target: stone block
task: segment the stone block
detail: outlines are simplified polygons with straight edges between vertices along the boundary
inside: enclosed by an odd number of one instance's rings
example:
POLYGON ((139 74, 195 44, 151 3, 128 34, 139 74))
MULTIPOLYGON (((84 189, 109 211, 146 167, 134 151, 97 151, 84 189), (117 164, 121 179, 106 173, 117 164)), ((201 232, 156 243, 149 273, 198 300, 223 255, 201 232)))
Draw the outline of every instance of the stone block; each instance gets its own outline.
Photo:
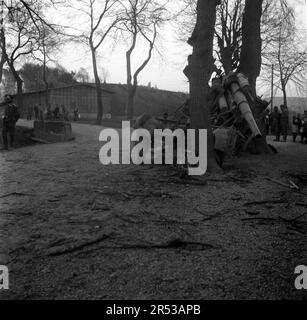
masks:
POLYGON ((34 137, 39 139, 48 141, 49 142, 60 142, 69 141, 74 139, 74 137, 72 133, 72 127, 70 122, 58 121, 35 121, 34 124, 34 137))

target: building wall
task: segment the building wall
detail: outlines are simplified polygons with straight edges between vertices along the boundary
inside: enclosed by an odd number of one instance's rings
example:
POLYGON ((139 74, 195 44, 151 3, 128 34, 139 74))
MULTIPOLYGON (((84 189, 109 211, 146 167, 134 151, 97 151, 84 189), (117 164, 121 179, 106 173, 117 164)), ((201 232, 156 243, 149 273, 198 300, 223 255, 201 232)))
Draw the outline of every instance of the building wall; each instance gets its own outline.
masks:
MULTIPOLYGON (((82 118, 95 118, 97 114, 96 92, 94 88, 83 86, 76 86, 74 87, 61 88, 55 89, 51 89, 49 92, 49 102, 51 106, 51 109, 55 109, 57 107, 61 108, 62 104, 71 114, 73 111, 77 106, 82 118)), ((35 93, 29 93, 24 94, 24 107, 22 112, 22 116, 25 117, 29 109, 29 108, 33 108, 36 104, 40 104, 43 110, 47 109, 46 108, 46 96, 45 92, 39 92, 35 93)), ((111 94, 103 93, 102 97, 104 106, 104 114, 111 113, 111 94)))

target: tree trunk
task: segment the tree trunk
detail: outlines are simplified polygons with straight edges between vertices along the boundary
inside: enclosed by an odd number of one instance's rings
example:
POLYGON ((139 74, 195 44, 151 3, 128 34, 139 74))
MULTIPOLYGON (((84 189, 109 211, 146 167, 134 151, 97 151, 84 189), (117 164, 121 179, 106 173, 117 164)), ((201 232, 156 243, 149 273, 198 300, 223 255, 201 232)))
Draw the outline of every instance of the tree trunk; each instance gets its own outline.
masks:
POLYGON ((5 51, 6 45, 6 41, 4 31, 4 20, 3 5, 3 1, 0 13, 0 24, 1 28, 0 37, 1 46, 2 50, 1 55, 2 53, 0 64, 0 83, 2 82, 3 74, 3 68, 5 63, 7 59, 7 56, 5 51))
POLYGON ((45 97, 45 101, 47 109, 48 108, 50 107, 49 96, 49 85, 48 81, 44 80, 45 88, 45 93, 46 91, 45 97))
POLYGON ((97 115, 96 124, 101 125, 103 117, 103 109, 102 92, 101 83, 98 72, 96 55, 96 51, 94 48, 92 43, 90 43, 91 51, 92 55, 92 59, 94 75, 96 88, 97 110, 97 115))
POLYGON ((19 79, 17 81, 17 97, 18 107, 22 113, 23 111, 23 81, 19 79))
POLYGON ((282 85, 283 99, 284 102, 283 103, 285 107, 288 107, 287 100, 287 96, 286 87, 283 85, 282 85))
POLYGON ((218 41, 218 45, 220 52, 220 58, 224 71, 226 75, 230 73, 229 72, 233 71, 232 53, 232 49, 228 43, 224 44, 224 40, 219 36, 217 36, 218 41))
POLYGON ((0 83, 2 83, 3 73, 3 68, 6 61, 5 56, 2 52, 2 54, 0 64, 0 83))
POLYGON ((190 85, 190 103, 191 125, 193 129, 208 129, 208 170, 215 170, 217 167, 214 154, 213 137, 210 120, 210 112, 207 100, 209 89, 208 84, 212 74, 212 67, 214 62, 213 57, 213 44, 216 16, 216 7, 218 4, 218 0, 198 0, 197 9, 197 22, 191 38, 190 38, 188 42, 193 48, 193 52, 187 61, 189 62, 184 72, 187 77, 188 77, 190 85))
POLYGON ((129 120, 133 120, 134 114, 134 100, 137 88, 138 87, 131 85, 130 87, 128 84, 128 92, 127 109, 127 119, 129 120))
MULTIPOLYGON (((248 78, 251 89, 256 98, 256 83, 261 71, 262 59, 261 55, 262 53, 261 24, 262 10, 263 0, 246 0, 242 24, 242 46, 240 58, 240 64, 238 70, 238 72, 244 73, 248 78)), ((261 154, 272 153, 266 141, 263 119, 263 114, 265 106, 254 103, 251 107, 254 116, 257 122, 259 128, 262 128, 263 138, 255 139, 252 144, 254 153, 261 154)))
POLYGON ((136 82, 136 84, 134 89, 133 90, 132 77, 131 54, 135 48, 137 39, 137 29, 135 25, 134 27, 134 31, 132 37, 132 42, 131 46, 127 52, 126 53, 126 62, 127 82, 127 86, 128 96, 126 110, 126 115, 128 120, 132 120, 133 119, 134 111, 134 97, 136 92, 137 84, 136 82))
POLYGON ((45 101, 47 109, 48 108, 50 107, 49 98, 49 84, 47 79, 46 70, 46 66, 44 63, 43 70, 43 79, 45 87, 45 93, 46 91, 45 97, 45 101))
POLYGON ((242 28, 242 47, 240 59, 240 63, 238 71, 243 73, 248 76, 249 81, 253 92, 256 94, 256 80, 260 74, 262 61, 261 56, 262 47, 261 32, 261 26, 262 8, 263 0, 246 0, 245 9, 243 17, 242 28))
POLYGON ((49 85, 47 77, 47 60, 45 47, 45 43, 43 41, 43 53, 44 57, 43 64, 43 80, 45 87, 45 93, 46 91, 45 98, 45 103, 47 108, 49 109, 50 105, 49 100, 49 85))
POLYGON ((22 113, 23 111, 23 81, 16 70, 14 65, 12 61, 7 60, 7 62, 13 75, 15 80, 17 84, 17 101, 18 107, 22 113))
POLYGON ((134 99, 135 92, 133 92, 132 78, 131 63, 131 53, 132 53, 131 49, 126 53, 127 71, 127 91, 128 97, 127 101, 126 112, 127 120, 132 120, 133 117, 134 99))

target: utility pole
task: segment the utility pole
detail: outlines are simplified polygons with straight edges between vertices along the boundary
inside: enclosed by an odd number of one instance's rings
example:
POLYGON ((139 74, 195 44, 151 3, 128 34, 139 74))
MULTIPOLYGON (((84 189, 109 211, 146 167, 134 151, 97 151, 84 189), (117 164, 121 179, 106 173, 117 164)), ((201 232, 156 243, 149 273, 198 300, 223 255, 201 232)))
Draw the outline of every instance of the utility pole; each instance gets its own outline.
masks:
POLYGON ((271 83, 271 114, 273 113, 274 101, 274 64, 272 64, 272 68, 271 83))

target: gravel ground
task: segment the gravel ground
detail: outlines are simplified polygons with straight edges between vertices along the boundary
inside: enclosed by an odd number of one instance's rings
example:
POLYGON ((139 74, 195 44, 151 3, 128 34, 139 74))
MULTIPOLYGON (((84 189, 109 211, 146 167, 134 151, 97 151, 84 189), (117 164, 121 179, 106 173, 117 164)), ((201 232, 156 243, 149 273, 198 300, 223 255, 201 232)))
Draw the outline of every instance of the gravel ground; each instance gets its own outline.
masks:
MULTIPOLYGON (((31 146, 0 153, 0 264, 8 264, 10 271, 10 290, 1 292, 3 299, 307 299, 306 291, 296 291, 294 287, 294 270, 297 265, 307 264, 307 215, 303 216, 307 209, 297 203, 307 203, 307 180, 300 180, 296 175, 307 175, 307 145, 288 143, 274 143, 280 154, 273 156, 246 156, 226 161, 224 175, 213 175, 197 181, 188 181, 178 178, 174 169, 162 166, 101 166, 98 157, 100 146, 98 138, 101 127, 78 124, 73 124, 76 140, 68 143, 31 146), (272 182, 269 178, 285 182, 291 179, 301 187, 300 193, 272 182)), ((21 125, 28 126, 29 122, 21 121, 21 125)))

